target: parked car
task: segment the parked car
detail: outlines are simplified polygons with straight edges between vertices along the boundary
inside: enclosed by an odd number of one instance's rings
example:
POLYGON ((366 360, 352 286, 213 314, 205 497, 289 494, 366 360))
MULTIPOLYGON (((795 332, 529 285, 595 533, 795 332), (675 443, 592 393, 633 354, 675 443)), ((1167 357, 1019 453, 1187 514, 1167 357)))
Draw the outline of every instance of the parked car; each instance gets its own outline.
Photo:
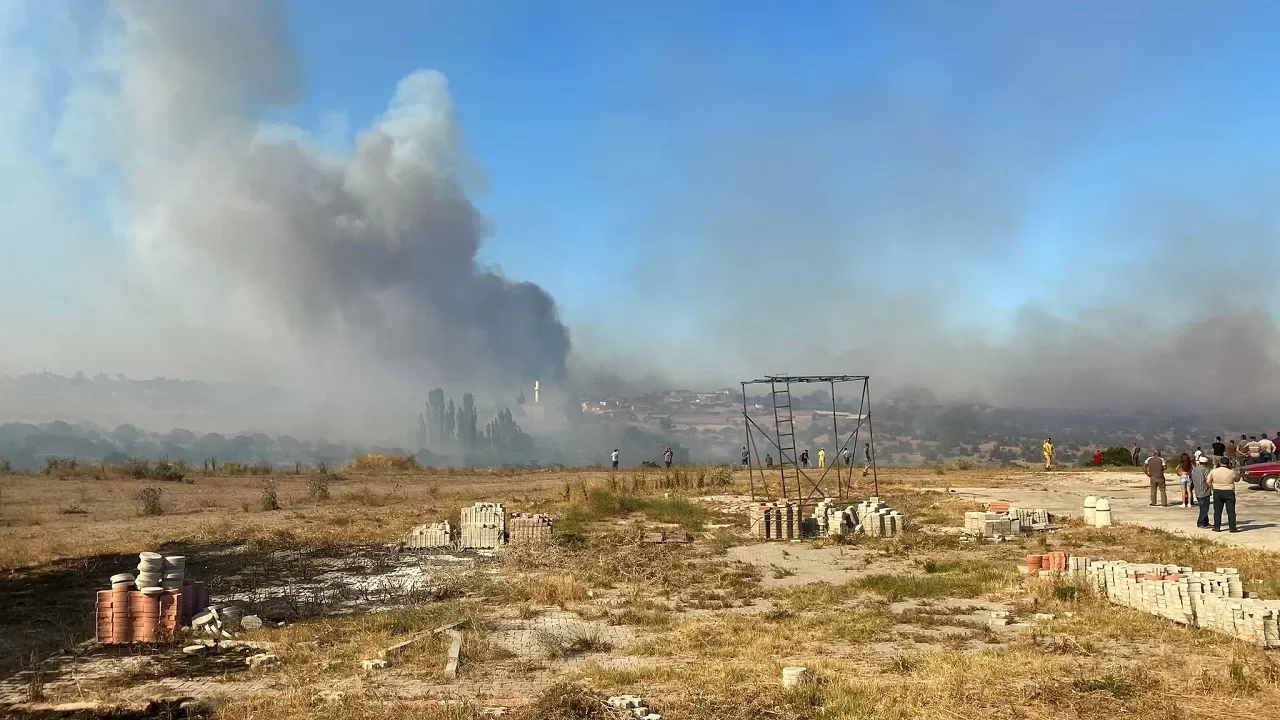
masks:
POLYGON ((1244 466, 1243 480, 1266 490, 1272 490, 1280 492, 1280 462, 1268 462, 1248 465, 1244 466))

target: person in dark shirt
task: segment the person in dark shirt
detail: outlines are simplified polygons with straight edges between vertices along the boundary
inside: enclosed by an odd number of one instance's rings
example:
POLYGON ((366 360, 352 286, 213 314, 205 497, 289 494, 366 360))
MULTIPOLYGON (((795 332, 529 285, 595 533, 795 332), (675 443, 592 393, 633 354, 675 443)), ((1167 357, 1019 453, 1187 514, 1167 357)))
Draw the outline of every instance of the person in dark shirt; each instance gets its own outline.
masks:
POLYGON ((1131 453, 1132 463, 1135 466, 1141 466, 1141 449, 1136 441, 1133 445, 1131 453))
POLYGON ((1226 455, 1226 446, 1223 442, 1221 436, 1217 436, 1215 441, 1212 445, 1212 452, 1215 457, 1221 457, 1226 455))

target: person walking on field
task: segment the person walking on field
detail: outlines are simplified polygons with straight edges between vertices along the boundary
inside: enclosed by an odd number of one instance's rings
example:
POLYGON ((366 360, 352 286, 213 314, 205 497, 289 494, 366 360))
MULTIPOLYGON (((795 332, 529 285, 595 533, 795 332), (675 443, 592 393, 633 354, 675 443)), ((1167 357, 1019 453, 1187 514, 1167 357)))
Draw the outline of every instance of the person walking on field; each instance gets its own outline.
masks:
POLYGON ((851 459, 852 455, 851 450, 846 446, 843 450, 842 455, 845 468, 846 467, 852 467, 851 459))
POLYGON ((1144 463, 1144 468, 1150 482, 1150 506, 1157 506, 1157 493, 1160 501, 1159 506, 1168 507, 1165 472, 1165 463, 1158 448, 1144 463))
MULTIPOLYGON (((1192 483, 1191 474, 1193 467, 1192 458, 1186 453, 1182 453, 1179 458, 1179 482, 1182 494, 1182 508, 1192 507, 1192 483)), ((1203 454, 1196 451, 1202 456, 1203 454)))
POLYGON ((619 466, 620 458, 620 451, 615 448, 611 454, 611 461, 612 469, 616 470, 619 466))
POLYGON ((745 467, 749 465, 749 461, 750 455, 748 450, 746 446, 743 446, 740 455, 741 460, 741 464, 745 467))
POLYGON ((1095 466, 1101 466, 1104 459, 1101 450, 1095 450, 1095 452, 1092 459, 1095 466))
POLYGON ((1225 507, 1228 517, 1229 531, 1233 533, 1237 532, 1236 523, 1236 498, 1235 493, 1236 471, 1222 463, 1208 474, 1209 485, 1212 491, 1214 512, 1213 525, 1213 532, 1222 532, 1221 518, 1222 512, 1225 507))
POLYGON ((826 454, 825 447, 821 447, 819 451, 818 456, 818 468, 825 468, 826 464, 826 454))
POLYGON ((664 451, 663 456, 665 467, 669 469, 672 465, 673 459, 673 454, 672 450, 669 445, 664 451))
MULTIPOLYGON (((1211 495, 1211 489, 1209 484, 1208 475, 1210 474, 1208 458, 1201 458, 1191 473, 1192 489, 1198 511, 1196 526, 1200 528, 1209 528, 1209 510, 1211 495)), ((1225 456, 1220 456, 1216 462, 1220 465, 1226 465, 1225 456)))
POLYGON ((862 474, 865 477, 869 475, 873 466, 870 443, 868 442, 864 444, 864 454, 865 462, 862 474))
POLYGON ((1045 469, 1048 470, 1052 469, 1054 453, 1054 447, 1051 438, 1046 438, 1042 446, 1042 450, 1045 462, 1045 469))
POLYGON ((809 458, 808 449, 801 451, 800 458, 801 463, 804 468, 809 468, 809 458))

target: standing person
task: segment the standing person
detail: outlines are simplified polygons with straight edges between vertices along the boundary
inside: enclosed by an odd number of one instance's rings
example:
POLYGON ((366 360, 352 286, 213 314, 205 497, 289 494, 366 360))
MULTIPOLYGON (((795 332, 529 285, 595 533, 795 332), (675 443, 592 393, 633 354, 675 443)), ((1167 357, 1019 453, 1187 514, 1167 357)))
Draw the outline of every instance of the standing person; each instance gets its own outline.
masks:
POLYGON ((1229 468, 1223 463, 1210 472, 1208 476, 1209 485, 1212 491, 1214 512, 1213 525, 1213 532, 1222 532, 1221 520, 1222 510, 1226 509, 1228 518, 1229 532, 1237 532, 1236 523, 1236 498, 1235 493, 1236 471, 1229 468))
POLYGON ((1230 439, 1226 445, 1225 451, 1225 455, 1231 467, 1236 467, 1238 464, 1239 447, 1234 439, 1230 439))
POLYGON ((1260 462, 1271 462, 1275 456, 1276 449, 1276 445, 1263 433, 1260 438, 1259 442, 1260 446, 1260 454, 1259 458, 1260 462))
POLYGON ((748 450, 746 446, 743 446, 740 455, 741 460, 741 464, 745 467, 749 465, 749 459, 750 455, 748 450))
POLYGON ((821 447, 819 451, 818 456, 818 468, 825 468, 826 464, 826 454, 825 447, 821 447))
POLYGON ((1103 463, 1103 455, 1101 450, 1095 450, 1095 453, 1093 455, 1093 462, 1095 466, 1101 466, 1103 463))
POLYGON ((667 446, 663 454, 664 463, 666 468, 671 468, 673 460, 673 452, 670 446, 667 446))
MULTIPOLYGON (((1179 482, 1182 494, 1182 508, 1192 507, 1192 483, 1191 474, 1193 467, 1192 458, 1185 452, 1180 455, 1178 468, 1179 476, 1179 482)), ((1197 449, 1197 454, 1201 456, 1204 454, 1197 449)))
POLYGON ((804 468, 809 468, 809 458, 808 449, 802 451, 800 457, 801 463, 804 468))
POLYGON ((1198 464, 1200 459, 1205 456, 1204 452, 1200 446, 1197 447, 1192 457, 1192 461, 1193 465, 1198 464))
POLYGON ((1216 462, 1216 458, 1226 456, 1227 447, 1223 442, 1221 436, 1217 436, 1215 441, 1212 445, 1212 452, 1216 462))
POLYGON ((1132 448, 1131 455, 1133 466, 1137 467, 1141 465, 1140 459, 1141 457, 1141 449, 1136 441, 1135 441, 1132 448))
POLYGON ((1168 507, 1165 472, 1165 463, 1158 448, 1144 463, 1144 468, 1150 483, 1150 506, 1157 506, 1157 493, 1160 500, 1159 506, 1168 507))
MULTIPOLYGON (((1193 495, 1198 509, 1198 513, 1196 527, 1201 528, 1209 528, 1209 511, 1211 491, 1208 478, 1210 471, 1208 470, 1209 462, 1208 458, 1201 458, 1191 473, 1193 495)), ((1225 456, 1220 456, 1214 461, 1220 465, 1225 465, 1226 461, 1225 456)))
POLYGON ((1052 469, 1054 453, 1054 447, 1051 438, 1046 438, 1042 446, 1042 450, 1045 462, 1045 469, 1048 470, 1052 469))
POLYGON ((1262 451, 1262 445, 1256 436, 1250 436, 1246 445, 1248 458, 1246 464, 1253 464, 1260 462, 1262 451))
POLYGON ((862 474, 865 477, 869 475, 873 467, 871 452, 871 447, 869 442, 864 444, 864 456, 865 462, 862 474))
POLYGON ((852 467, 852 461, 851 463, 852 454, 850 449, 847 446, 843 449, 842 454, 843 460, 845 467, 852 467))
POLYGON ((616 447, 611 454, 611 461, 612 469, 616 470, 619 466, 620 458, 620 452, 616 447))
POLYGON ((767 453, 765 459, 766 467, 771 469, 774 464, 773 458, 772 458, 771 454, 767 453))

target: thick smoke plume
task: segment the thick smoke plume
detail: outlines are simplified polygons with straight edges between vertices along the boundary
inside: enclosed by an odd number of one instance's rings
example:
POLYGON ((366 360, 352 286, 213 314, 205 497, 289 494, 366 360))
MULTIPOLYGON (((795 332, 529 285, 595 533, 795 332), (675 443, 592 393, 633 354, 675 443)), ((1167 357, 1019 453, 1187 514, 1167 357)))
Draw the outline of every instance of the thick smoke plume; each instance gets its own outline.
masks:
POLYGON ((97 159, 120 174, 125 186, 126 233, 156 300, 178 304, 196 335, 206 331, 222 340, 230 366, 247 355, 264 364, 276 382, 385 387, 451 382, 513 387, 526 381, 563 379, 570 338, 551 296, 533 283, 512 281, 476 262, 487 224, 467 194, 477 173, 465 154, 445 77, 434 71, 414 71, 398 84, 384 114, 347 148, 329 148, 295 128, 262 124, 265 112, 298 101, 301 91, 279 3, 251 0, 211 3, 177 3, 120 0, 118 31, 107 33, 97 74, 81 76, 59 141, 70 153, 101 152, 97 159))

